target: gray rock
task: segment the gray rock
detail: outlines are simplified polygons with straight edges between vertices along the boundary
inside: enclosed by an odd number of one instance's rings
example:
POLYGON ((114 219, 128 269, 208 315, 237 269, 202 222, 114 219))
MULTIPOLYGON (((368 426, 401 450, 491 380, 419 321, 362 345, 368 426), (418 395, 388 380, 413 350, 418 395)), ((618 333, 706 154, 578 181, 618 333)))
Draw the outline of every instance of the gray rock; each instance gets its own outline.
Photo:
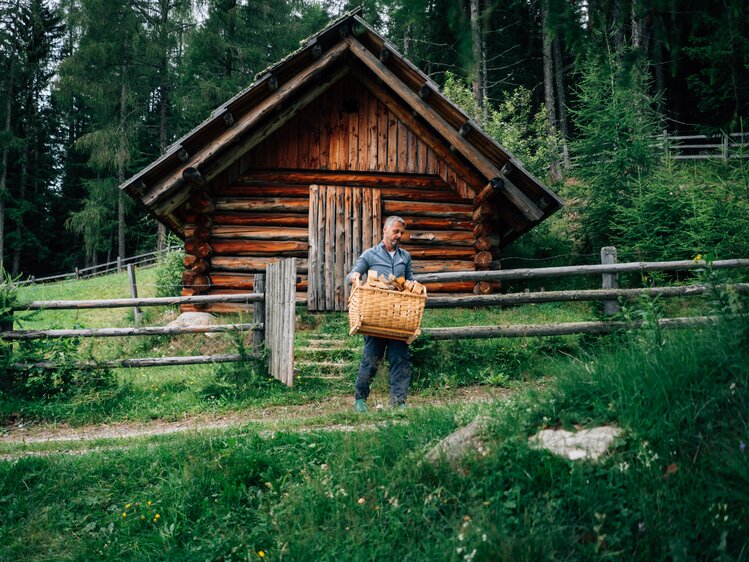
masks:
MULTIPOLYGON (((209 326, 215 324, 215 317, 208 313, 202 312, 184 312, 175 319, 167 324, 168 327, 181 326, 179 327, 200 326, 209 326)), ((212 333, 206 333, 205 335, 212 338, 218 334, 212 333)))
POLYGON ((458 464, 460 460, 470 453, 475 453, 485 457, 490 452, 486 444, 486 433, 491 417, 479 416, 468 424, 440 441, 426 455, 426 460, 433 464, 443 460, 453 465, 458 464))
POLYGON ((599 427, 572 432, 561 429, 546 429, 529 438, 529 445, 534 448, 548 450, 554 454, 572 460, 587 460, 596 461, 608 450, 612 443, 624 430, 614 426, 601 426, 599 427))

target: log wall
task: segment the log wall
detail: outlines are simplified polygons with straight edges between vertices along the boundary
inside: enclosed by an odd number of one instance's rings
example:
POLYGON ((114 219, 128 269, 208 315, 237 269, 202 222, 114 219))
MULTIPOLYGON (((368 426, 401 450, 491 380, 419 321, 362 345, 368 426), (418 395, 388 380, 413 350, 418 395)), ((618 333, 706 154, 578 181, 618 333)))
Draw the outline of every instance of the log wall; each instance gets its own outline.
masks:
MULTIPOLYGON (((495 257, 499 234, 491 229, 497 211, 488 203, 475 204, 474 199, 485 187, 466 167, 448 165, 431 147, 436 139, 424 139, 425 132, 413 133, 398 116, 401 109, 387 103, 354 79, 336 88, 250 151, 241 161, 246 171, 235 174, 236 179, 216 181, 199 197, 191 197, 181 211, 186 224, 185 295, 253 291, 253 274, 264 272, 267 265, 287 256, 297 258, 297 296, 306 297, 309 269, 315 265, 310 254, 310 234, 320 230, 309 222, 318 214, 310 211, 311 186, 343 187, 353 203, 374 199, 363 192, 378 191, 379 209, 362 209, 353 215, 381 218, 396 214, 407 220, 407 231, 401 244, 412 254, 415 274, 486 268, 495 257)), ((427 285, 430 293, 490 292, 495 286, 462 281, 427 285)), ((207 306, 201 310, 220 312, 250 307, 228 303, 207 306)), ((350 213, 342 208, 340 214, 344 236, 350 213)), ((336 262, 333 244, 331 259, 336 262)), ((183 310, 199 309, 188 305, 183 310)))

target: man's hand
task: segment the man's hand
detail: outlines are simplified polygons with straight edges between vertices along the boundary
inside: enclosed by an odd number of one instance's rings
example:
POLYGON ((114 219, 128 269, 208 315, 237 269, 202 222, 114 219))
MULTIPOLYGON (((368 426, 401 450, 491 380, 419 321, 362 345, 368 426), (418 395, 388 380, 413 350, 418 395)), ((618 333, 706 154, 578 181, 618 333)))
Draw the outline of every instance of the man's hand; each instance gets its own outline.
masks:
POLYGON ((351 285, 357 284, 355 283, 360 280, 360 273, 358 272, 352 272, 350 276, 350 281, 351 285))

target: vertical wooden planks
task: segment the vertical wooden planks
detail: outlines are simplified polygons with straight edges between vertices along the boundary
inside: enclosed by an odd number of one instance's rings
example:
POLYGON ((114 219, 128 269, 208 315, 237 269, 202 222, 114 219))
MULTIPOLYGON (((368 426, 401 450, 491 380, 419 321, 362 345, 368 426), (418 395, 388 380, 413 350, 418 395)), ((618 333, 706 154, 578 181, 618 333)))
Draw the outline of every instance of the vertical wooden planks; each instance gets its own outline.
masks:
POLYGON ((345 205, 345 187, 338 186, 333 189, 335 193, 335 202, 336 206, 335 219, 335 224, 336 234, 334 248, 330 248, 331 252, 335 251, 334 284, 334 294, 335 310, 339 311, 344 310, 344 292, 345 244, 346 240, 345 235, 345 222, 347 219, 345 205))
POLYGON ((353 255, 353 246, 352 242, 353 238, 353 194, 354 188, 345 186, 344 191, 344 242, 343 246, 344 250, 344 260, 342 284, 343 284, 343 306, 342 310, 345 310, 350 292, 350 287, 346 280, 346 276, 351 270, 357 257, 353 255))
POLYGON ((427 174, 427 146, 425 142, 417 137, 418 154, 416 171, 421 174, 427 174))
POLYGON ((407 170, 408 138, 408 132, 407 127, 400 120, 398 123, 398 138, 397 142, 398 146, 397 159, 397 169, 403 171, 407 170))
POLYGON ((387 108, 378 100, 376 100, 378 125, 377 127, 378 149, 377 164, 376 169, 379 171, 387 171, 388 155, 387 147, 388 127, 387 108))
POLYGON ((330 117, 327 110, 327 105, 324 99, 321 99, 319 109, 320 121, 320 132, 319 169, 327 170, 329 166, 329 156, 330 148, 329 144, 330 120, 329 122, 330 117))
POLYGON ((368 121, 367 154, 366 170, 373 171, 377 170, 377 151, 378 147, 377 130, 378 125, 377 112, 377 107, 378 99, 373 95, 368 95, 368 121))
POLYGON ((397 130, 397 117, 388 110, 387 117, 388 122, 387 141, 387 172, 397 172, 397 137, 398 139, 397 130))
POLYGON ((352 212, 352 251, 354 258, 352 265, 354 265, 356 260, 362 252, 362 195, 364 190, 360 188, 353 189, 352 212))
POLYGON ((335 283, 335 271, 334 262, 335 254, 334 250, 336 230, 335 231, 336 206, 335 190, 329 186, 325 186, 325 205, 326 239, 325 264, 324 272, 325 286, 325 310, 335 310, 335 297, 334 293, 335 283))
POLYGON ((309 239, 308 262, 308 278, 307 303, 309 310, 314 311, 319 310, 317 301, 319 280, 317 266, 320 244, 318 237, 318 207, 319 189, 317 185, 311 185, 310 190, 309 221, 308 231, 309 239))
POLYGON ((295 320, 296 260, 291 258, 267 265, 265 298, 266 310, 266 340, 269 353, 269 370, 272 376, 288 386, 293 386, 293 364, 295 320))
POLYGON ((349 126, 348 155, 348 170, 358 170, 359 131, 359 122, 361 110, 358 107, 356 112, 349 114, 348 121, 349 126))
POLYGON ((379 189, 372 189, 372 230, 370 247, 375 246, 381 241, 382 222, 381 211, 381 193, 379 189))
POLYGON ((362 202, 361 215, 362 219, 361 224, 362 251, 370 247, 371 246, 372 232, 372 224, 373 214, 372 207, 372 195, 373 189, 367 188, 362 188, 362 202))

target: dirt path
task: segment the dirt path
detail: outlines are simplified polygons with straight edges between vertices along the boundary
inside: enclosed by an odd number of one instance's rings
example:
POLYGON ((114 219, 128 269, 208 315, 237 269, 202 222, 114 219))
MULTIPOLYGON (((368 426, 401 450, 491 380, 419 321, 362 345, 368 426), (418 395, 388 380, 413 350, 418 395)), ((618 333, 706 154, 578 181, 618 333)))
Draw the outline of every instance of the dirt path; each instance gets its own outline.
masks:
MULTIPOLYGON (((333 396, 321 401, 300 405, 278 406, 214 416, 202 415, 171 422, 158 420, 141 423, 126 422, 78 427, 71 427, 64 424, 55 426, 46 425, 26 426, 19 424, 5 428, 7 434, 0 436, 0 443, 17 445, 43 443, 92 441, 102 439, 120 439, 166 435, 191 431, 199 431, 230 428, 250 423, 267 423, 289 421, 300 422, 328 414, 350 411, 351 405, 351 396, 333 396)), ((506 389, 487 387, 468 387, 455 390, 450 397, 434 397, 413 395, 408 403, 412 407, 458 403, 462 404, 491 401, 503 398, 512 392, 506 389)), ((29 454, 46 454, 41 452, 19 452, 8 455, 1 455, 0 459, 8 460, 29 454)), ((376 409, 381 405, 384 397, 372 396, 369 404, 376 409)), ((332 429, 339 426, 310 428, 313 429, 332 429)), ((88 448, 83 451, 98 450, 88 448)))

